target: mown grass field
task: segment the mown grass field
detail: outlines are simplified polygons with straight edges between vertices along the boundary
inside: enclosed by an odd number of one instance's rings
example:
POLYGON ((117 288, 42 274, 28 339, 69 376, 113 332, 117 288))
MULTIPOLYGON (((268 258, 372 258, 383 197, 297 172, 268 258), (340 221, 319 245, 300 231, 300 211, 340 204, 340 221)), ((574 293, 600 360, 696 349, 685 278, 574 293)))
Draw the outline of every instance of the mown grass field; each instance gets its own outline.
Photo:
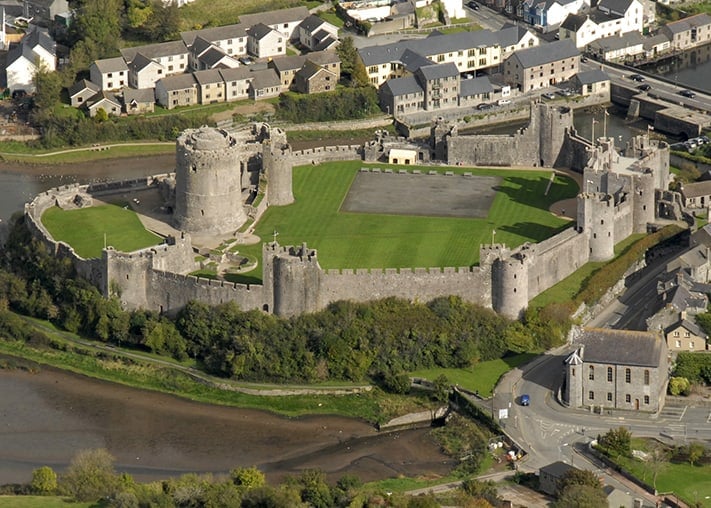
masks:
POLYGON ((50 208, 42 215, 42 222, 55 240, 65 242, 73 247, 79 256, 86 258, 100 257, 104 244, 111 246, 118 250, 129 252, 161 243, 161 238, 145 229, 133 210, 116 205, 103 205, 74 210, 63 210, 57 207, 50 208))
MULTIPOLYGON (((483 219, 406 216, 373 214, 343 213, 338 210, 362 164, 361 160, 295 167, 293 177, 295 204, 282 207, 270 207, 257 225, 256 232, 264 242, 272 242, 274 230, 278 232, 277 241, 283 245, 300 245, 303 241, 319 251, 319 262, 323 268, 393 268, 461 266, 473 266, 479 263, 479 246, 492 242, 492 232, 496 230, 495 241, 514 247, 526 242, 539 242, 567 228, 570 221, 553 216, 547 209, 553 202, 575 196, 578 191, 577 184, 565 177, 556 177, 547 195, 544 194, 552 171, 538 171, 455 168, 455 172, 473 171, 475 175, 498 176, 502 181, 487 217, 483 219)), ((261 245, 245 246, 243 252, 261 258, 261 245)), ((403 167, 379 165, 397 170, 403 167)))

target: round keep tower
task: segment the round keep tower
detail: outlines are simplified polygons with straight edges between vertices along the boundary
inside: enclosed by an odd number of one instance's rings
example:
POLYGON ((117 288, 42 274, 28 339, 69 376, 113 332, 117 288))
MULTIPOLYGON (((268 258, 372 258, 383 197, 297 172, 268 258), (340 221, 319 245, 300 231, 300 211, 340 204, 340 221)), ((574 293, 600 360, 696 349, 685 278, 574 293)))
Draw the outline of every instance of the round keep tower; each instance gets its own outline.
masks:
POLYGON ((248 219, 243 209, 239 153, 240 148, 235 139, 225 131, 205 126, 198 129, 186 129, 176 140, 176 191, 174 217, 174 225, 180 230, 192 233, 220 234, 234 232, 248 219))
POLYGON ((645 172, 634 176, 632 182, 634 191, 633 204, 633 227, 635 233, 646 233, 648 224, 653 223, 655 219, 655 175, 649 168, 645 172))
POLYGON ((514 252, 503 251, 501 256, 494 261, 492 268, 492 305, 494 310, 508 317, 518 319, 528 306, 528 277, 529 259, 524 246, 514 252))
POLYGON ((614 234, 614 216, 615 210, 613 197, 605 193, 595 192, 578 194, 578 227, 588 235, 590 252, 589 261, 605 261, 613 258, 615 241, 614 234))
POLYGON ((292 156, 290 146, 278 139, 271 139, 264 142, 262 154, 263 166, 267 181, 267 198, 269 206, 282 206, 292 204, 294 201, 292 186, 292 156))

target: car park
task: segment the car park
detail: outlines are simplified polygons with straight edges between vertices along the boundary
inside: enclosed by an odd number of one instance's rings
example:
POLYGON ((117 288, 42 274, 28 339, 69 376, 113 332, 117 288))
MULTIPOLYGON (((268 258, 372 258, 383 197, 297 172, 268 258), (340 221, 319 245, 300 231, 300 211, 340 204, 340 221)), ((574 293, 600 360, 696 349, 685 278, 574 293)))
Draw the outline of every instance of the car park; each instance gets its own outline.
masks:
POLYGON ((639 74, 633 74, 629 76, 631 80, 636 81, 641 82, 645 80, 645 77, 639 74))
POLYGON ((684 89, 678 92, 678 93, 684 97, 689 98, 694 98, 696 95, 696 93, 692 91, 687 89, 684 89))
POLYGON ((555 99, 555 94, 551 92, 546 92, 542 94, 542 96, 543 98, 548 99, 550 100, 555 99))
POLYGON ((530 396, 527 394, 522 394, 520 398, 520 405, 523 406, 529 406, 530 404, 530 396))
POLYGON ((644 83, 644 84, 638 86, 637 88, 642 91, 649 91, 652 87, 648 83, 644 83))

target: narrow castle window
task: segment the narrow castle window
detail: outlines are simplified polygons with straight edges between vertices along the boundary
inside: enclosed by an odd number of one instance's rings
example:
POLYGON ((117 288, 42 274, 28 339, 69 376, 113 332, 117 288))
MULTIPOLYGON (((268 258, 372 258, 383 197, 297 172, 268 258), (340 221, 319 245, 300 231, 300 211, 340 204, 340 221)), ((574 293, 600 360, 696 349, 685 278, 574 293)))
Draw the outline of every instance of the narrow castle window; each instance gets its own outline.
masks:
POLYGON ((630 394, 626 394, 625 398, 626 402, 627 403, 631 403, 631 396, 630 394))
POLYGON ((204 210, 201 210, 201 215, 204 216, 205 214, 204 215, 204 210))
POLYGON ((589 380, 593 380, 595 379, 594 372, 594 366, 590 366, 589 369, 589 380))
POLYGON ((608 382, 612 382, 613 380, 613 371, 612 367, 608 367, 607 370, 607 380, 608 382))
POLYGON ((627 368, 626 370, 625 368, 625 382, 627 383, 631 383, 631 369, 627 368))
POLYGON ((126 274, 126 279, 129 280, 129 274, 126 274))
POLYGON ((611 392, 607 392, 607 401, 611 402, 612 400, 612 394, 611 392))

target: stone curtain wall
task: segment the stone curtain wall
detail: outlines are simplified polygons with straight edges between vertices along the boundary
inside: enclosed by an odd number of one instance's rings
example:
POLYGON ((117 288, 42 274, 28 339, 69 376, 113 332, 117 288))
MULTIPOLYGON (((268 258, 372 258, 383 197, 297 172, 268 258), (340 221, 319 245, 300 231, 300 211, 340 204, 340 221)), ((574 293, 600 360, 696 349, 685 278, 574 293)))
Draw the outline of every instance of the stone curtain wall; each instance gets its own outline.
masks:
POLYGON ((572 228, 566 230, 555 236, 532 246, 535 254, 528 273, 528 284, 529 298, 532 298, 564 279, 589 261, 589 248, 588 235, 575 232, 572 228))

